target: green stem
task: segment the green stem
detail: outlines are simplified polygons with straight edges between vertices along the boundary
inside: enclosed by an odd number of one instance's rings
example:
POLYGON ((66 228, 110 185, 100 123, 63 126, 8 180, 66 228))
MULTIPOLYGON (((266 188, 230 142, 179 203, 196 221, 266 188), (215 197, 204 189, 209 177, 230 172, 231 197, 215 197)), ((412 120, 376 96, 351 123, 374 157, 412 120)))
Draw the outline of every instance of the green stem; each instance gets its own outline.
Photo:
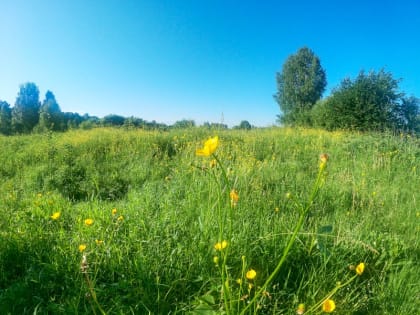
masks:
POLYGON ((346 286, 354 280, 358 275, 356 274, 343 284, 340 283, 336 285, 336 287, 332 290, 322 299, 320 301, 305 312, 305 314, 310 314, 310 312, 314 312, 313 311, 321 306, 325 300, 329 299, 340 289, 346 286))

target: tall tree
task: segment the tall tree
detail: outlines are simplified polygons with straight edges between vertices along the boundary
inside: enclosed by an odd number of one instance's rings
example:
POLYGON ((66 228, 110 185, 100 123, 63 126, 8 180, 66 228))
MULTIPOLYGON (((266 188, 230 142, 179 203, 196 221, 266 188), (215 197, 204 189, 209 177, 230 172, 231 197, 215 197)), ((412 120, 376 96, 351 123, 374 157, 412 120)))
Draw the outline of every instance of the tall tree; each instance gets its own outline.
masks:
POLYGON ((9 104, 5 101, 0 101, 0 133, 7 135, 11 133, 11 109, 9 104))
POLYGON ((54 95, 51 91, 47 91, 42 105, 40 109, 39 116, 39 128, 42 130, 49 130, 58 131, 64 129, 63 124, 63 114, 56 100, 54 95))
POLYGON ((309 124, 309 114, 311 109, 320 98, 325 90, 326 84, 326 74, 321 65, 320 59, 316 56, 312 50, 306 47, 302 47, 296 54, 289 56, 284 64, 281 72, 277 73, 277 92, 274 97, 278 104, 282 113, 279 117, 280 122, 291 125, 304 125, 309 124))
POLYGON ((40 106, 39 97, 39 90, 35 83, 29 82, 21 85, 18 95, 16 99, 15 105, 12 110, 12 126, 15 132, 22 133, 27 133, 32 131, 34 127, 38 122, 39 118, 39 110, 40 106))

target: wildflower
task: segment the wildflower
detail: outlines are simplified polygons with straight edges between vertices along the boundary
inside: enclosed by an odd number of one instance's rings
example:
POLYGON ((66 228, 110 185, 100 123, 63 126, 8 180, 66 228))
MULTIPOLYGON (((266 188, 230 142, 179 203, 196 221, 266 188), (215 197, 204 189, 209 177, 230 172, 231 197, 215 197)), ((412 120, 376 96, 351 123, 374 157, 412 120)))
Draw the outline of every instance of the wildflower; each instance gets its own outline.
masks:
POLYGON ((98 246, 103 244, 104 241, 102 240, 96 239, 95 242, 98 246))
POLYGON ((228 244, 226 240, 221 241, 223 242, 219 242, 214 245, 214 248, 219 251, 220 251, 226 248, 228 244))
POLYGON ((296 309, 296 314, 300 315, 304 314, 305 310, 305 305, 302 303, 301 302, 298 306, 297 311, 296 309))
POLYGON ((80 244, 78 248, 80 252, 86 251, 85 250, 87 247, 87 245, 85 244, 80 244))
POLYGON ((328 161, 329 157, 329 155, 325 153, 324 153, 320 155, 320 159, 321 163, 326 163, 328 161))
POLYGON ((113 209, 112 210, 112 215, 116 215, 117 211, 117 209, 115 208, 113 209))
POLYGON ((213 263, 214 261, 215 265, 218 265, 219 261, 219 257, 218 256, 214 256, 213 259, 213 263))
POLYGON ((38 193, 37 196, 38 198, 42 198, 42 193, 38 193))
POLYGON ((276 207, 275 210, 275 212, 279 212, 280 208, 279 210, 279 207, 276 207))
POLYGON ((257 274, 255 270, 253 269, 250 269, 248 272, 247 270, 246 277, 248 280, 253 280, 256 276, 257 274))
POLYGON ((356 270, 357 275, 359 275, 359 276, 363 274, 365 268, 365 264, 362 262, 363 263, 359 263, 356 267, 355 272, 356 270))
POLYGON ((209 156, 213 154, 217 148, 219 143, 218 136, 214 136, 216 137, 210 138, 205 142, 203 149, 197 149, 196 151, 196 155, 199 156, 209 156))
POLYGON ((53 220, 58 220, 60 218, 61 214, 60 212, 56 212, 54 213, 49 217, 53 220))
POLYGON ((327 162, 329 158, 328 154, 324 154, 326 153, 320 155, 320 160, 321 162, 319 167, 321 171, 322 170, 325 169, 327 162))
POLYGON ((327 313, 330 313, 334 311, 336 307, 335 303, 334 301, 330 299, 326 299, 323 303, 322 306, 322 310, 327 313))
POLYGON ((93 219, 89 218, 84 220, 85 225, 90 226, 93 224, 93 219))
POLYGON ((119 221, 123 221, 124 219, 125 218, 121 215, 116 219, 119 221))
POLYGON ((242 279, 240 278, 239 277, 236 281, 236 282, 238 285, 242 285, 242 279))
POLYGON ((230 195, 231 205, 233 207, 235 207, 236 206, 239 199, 239 197, 238 192, 234 189, 232 189, 229 195, 230 195))

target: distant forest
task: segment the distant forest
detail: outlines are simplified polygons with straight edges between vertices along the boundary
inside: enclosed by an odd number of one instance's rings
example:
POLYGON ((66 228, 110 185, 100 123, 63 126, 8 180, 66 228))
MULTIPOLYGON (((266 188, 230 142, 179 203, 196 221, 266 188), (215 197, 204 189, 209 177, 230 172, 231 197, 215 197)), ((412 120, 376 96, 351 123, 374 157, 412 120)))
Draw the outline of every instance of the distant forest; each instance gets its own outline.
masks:
MULTIPOLYGON (((97 127, 107 127, 111 126, 115 127, 136 128, 151 130, 166 130, 174 128, 184 128, 195 127, 196 124, 194 120, 185 119, 175 122, 172 126, 154 121, 147 121, 141 118, 135 117, 124 117, 113 113, 101 118, 87 114, 81 115, 79 113, 67 112, 62 112, 53 92, 47 90, 44 101, 40 102, 39 89, 35 83, 29 82, 21 85, 13 108, 6 102, 0 100, 0 134, 6 135, 21 134, 25 134, 34 132, 39 133, 51 131, 66 131, 72 129, 89 129, 97 127)), ((204 127, 219 129, 228 129, 227 124, 205 122, 204 127)), ((242 121, 239 125, 234 127, 240 129, 251 129, 252 127, 248 121, 242 121)))

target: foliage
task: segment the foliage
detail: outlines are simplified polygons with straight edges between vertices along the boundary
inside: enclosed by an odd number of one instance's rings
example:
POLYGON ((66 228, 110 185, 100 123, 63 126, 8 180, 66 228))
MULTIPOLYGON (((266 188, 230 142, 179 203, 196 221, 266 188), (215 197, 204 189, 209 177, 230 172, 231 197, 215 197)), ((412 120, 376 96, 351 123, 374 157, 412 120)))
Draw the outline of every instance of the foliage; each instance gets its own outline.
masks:
POLYGON ((0 225, 0 314, 101 314, 101 309, 108 314, 214 314, 222 311, 220 271, 225 253, 230 291, 245 293, 233 299, 245 304, 254 297, 274 270, 301 215, 295 204, 304 203, 319 170, 319 154, 326 151, 330 156, 322 185, 288 255, 278 273, 246 313, 291 315, 306 307, 306 312, 321 313, 320 301, 332 293, 336 314, 415 314, 418 310, 419 275, 417 271, 419 240, 418 219, 420 147, 419 139, 406 134, 329 132, 319 130, 279 128, 242 130, 213 130, 202 127, 191 130, 172 129, 168 132, 103 128, 0 138, 1 207, 3 216, 0 225), (211 157, 196 157, 195 152, 208 137, 214 139, 207 143, 209 154, 216 152, 234 189, 223 189, 223 183, 214 180, 223 170, 211 157), (85 197, 72 199, 62 186, 79 188, 85 197), (220 239, 219 216, 227 216, 225 234, 220 239), (342 291, 338 289, 357 275, 342 291))
POLYGON ((113 114, 111 114, 104 117, 103 117, 101 121, 104 126, 121 126, 124 124, 125 120, 126 119, 122 116, 113 114))
POLYGON ((182 129, 195 127, 196 125, 194 120, 190 120, 185 119, 178 121, 177 121, 171 126, 174 128, 178 128, 182 129))
POLYGON ((54 95, 51 91, 47 91, 43 103, 40 108, 39 117, 39 131, 48 131, 46 130, 55 131, 59 131, 64 130, 63 114, 56 100, 54 95))
POLYGON ((39 90, 35 83, 29 82, 21 85, 18 95, 16 99, 15 105, 12 110, 12 126, 15 132, 20 133, 28 133, 32 131, 32 130, 38 122, 39 118, 38 112, 40 107, 39 98, 39 90))
POLYGON ((378 72, 371 71, 366 75, 362 70, 354 80, 348 79, 343 80, 338 88, 334 90, 331 96, 321 102, 318 102, 313 109, 312 115, 315 126, 324 127, 330 130, 337 129, 346 129, 363 131, 372 130, 379 131, 390 130, 413 131, 418 128, 416 120, 419 112, 419 101, 415 98, 405 98, 403 93, 398 90, 398 80, 394 79, 391 73, 381 70, 378 72))
POLYGON ((234 129, 240 129, 249 130, 253 127, 252 126, 247 120, 242 120, 244 121, 241 121, 239 125, 234 127, 234 129))
POLYGON ((310 122, 308 113, 317 101, 321 98, 326 86, 326 75, 324 70, 321 65, 320 60, 308 47, 302 47, 296 54, 289 56, 282 68, 281 72, 277 73, 277 92, 274 97, 280 107, 282 113, 279 118, 281 123, 288 125, 308 125, 310 122))
POLYGON ((10 106, 7 102, 3 101, 0 101, 0 134, 8 135, 11 131, 11 110, 10 106))

